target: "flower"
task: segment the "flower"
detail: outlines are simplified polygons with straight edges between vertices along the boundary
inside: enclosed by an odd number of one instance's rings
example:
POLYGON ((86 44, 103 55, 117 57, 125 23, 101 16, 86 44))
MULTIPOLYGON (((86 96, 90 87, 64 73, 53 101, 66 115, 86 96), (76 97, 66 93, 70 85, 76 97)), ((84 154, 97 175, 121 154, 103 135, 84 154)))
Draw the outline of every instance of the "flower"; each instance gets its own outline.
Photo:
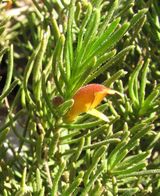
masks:
POLYGON ((102 100, 103 100, 106 95, 110 94, 114 94, 117 92, 113 90, 104 86, 105 85, 95 84, 90 84, 81 88, 77 91, 73 97, 74 103, 70 110, 69 111, 66 116, 66 121, 71 122, 75 120, 77 116, 81 114, 82 113, 90 111, 100 104, 102 100))
POLYGON ((6 3, 5 8, 7 10, 8 10, 12 8, 12 4, 13 4, 12 0, 8 0, 4 2, 6 3))

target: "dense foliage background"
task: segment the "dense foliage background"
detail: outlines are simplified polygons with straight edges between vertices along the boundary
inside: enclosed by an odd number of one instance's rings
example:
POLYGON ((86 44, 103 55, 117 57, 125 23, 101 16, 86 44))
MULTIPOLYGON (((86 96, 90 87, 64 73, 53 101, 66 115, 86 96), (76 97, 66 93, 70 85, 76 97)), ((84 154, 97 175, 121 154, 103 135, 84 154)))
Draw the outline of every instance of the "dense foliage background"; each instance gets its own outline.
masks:
POLYGON ((156 0, 117 0, 113 1, 93 0, 89 1, 85 0, 27 0, 23 1, 17 0, 1 1, 0 8, 0 195, 8 196, 29 195, 37 196, 50 195, 61 195, 65 196, 74 195, 90 195, 94 196, 107 195, 111 196, 122 195, 147 195, 160 196, 160 122, 160 84, 160 63, 159 59, 160 53, 160 2, 156 0), (65 120, 66 114, 73 105, 73 96, 79 88, 90 83, 98 83, 114 89, 124 96, 115 95, 107 97, 97 109, 109 118, 109 124, 99 118, 86 113, 79 116, 76 121, 68 124, 65 120))

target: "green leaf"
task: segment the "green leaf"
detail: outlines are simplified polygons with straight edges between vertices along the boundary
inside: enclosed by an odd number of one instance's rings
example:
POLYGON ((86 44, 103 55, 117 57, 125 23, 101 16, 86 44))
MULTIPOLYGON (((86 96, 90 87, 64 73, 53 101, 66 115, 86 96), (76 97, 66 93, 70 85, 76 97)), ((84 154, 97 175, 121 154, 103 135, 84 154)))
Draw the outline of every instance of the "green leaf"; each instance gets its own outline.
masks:
POLYGON ((13 90, 17 85, 21 85, 19 84, 21 83, 19 79, 15 79, 14 83, 13 81, 12 83, 8 88, 6 91, 4 91, 0 97, 0 105, 1 105, 5 97, 7 97, 13 90))
POLYGON ((7 77, 4 88, 3 89, 2 94, 8 90, 11 83, 13 73, 14 61, 14 56, 13 58, 14 52, 13 45, 11 45, 9 51, 9 59, 7 71, 7 77))
MULTIPOLYGON (((82 48, 80 50, 77 54, 77 56, 76 56, 74 64, 76 65, 76 69, 74 69, 72 74, 73 76, 77 74, 77 72, 78 74, 80 69, 81 71, 81 65, 83 61, 83 60, 85 57, 85 53, 86 53, 90 43, 94 38, 97 32, 100 19, 100 11, 99 9, 95 9, 93 12, 93 13, 87 27, 87 31, 85 32, 85 36, 84 36, 82 48)), ((94 54, 93 56, 95 56, 94 54)))
POLYGON ((65 48, 65 52, 66 66, 66 71, 67 79, 71 78, 70 77, 71 72, 71 68, 73 61, 73 46, 72 39, 73 41, 72 27, 74 19, 74 12, 75 4, 75 0, 71 0, 70 2, 69 11, 68 21, 67 28, 67 36, 65 48))
POLYGON ((124 175, 128 174, 141 170, 146 167, 147 163, 146 162, 142 163, 144 162, 140 163, 142 162, 139 163, 135 165, 134 164, 128 168, 126 168, 123 170, 118 170, 112 171, 114 175, 121 176, 119 175, 124 175))
POLYGON ((91 166, 89 167, 91 168, 87 168, 89 169, 85 172, 84 177, 84 182, 86 185, 89 181, 89 178, 94 169, 96 168, 98 163, 102 157, 106 150, 106 147, 104 146, 102 146, 98 149, 97 149, 93 157, 91 166))
POLYGON ((159 90, 153 90, 151 94, 147 97, 142 106, 140 110, 139 111, 139 115, 143 115, 148 112, 149 108, 150 110, 154 104, 154 103, 159 96, 160 92, 159 90))
POLYGON ((101 55, 108 51, 109 49, 113 49, 111 48, 116 45, 116 44, 122 37, 126 32, 130 25, 129 23, 126 23, 124 24, 115 32, 103 43, 95 50, 94 51, 92 54, 93 55, 101 55))
POLYGON ((126 159, 122 160, 124 161, 118 164, 117 165, 116 169, 118 170, 127 169, 125 168, 130 167, 134 162, 134 164, 138 164, 138 162, 140 162, 144 160, 149 156, 150 156, 151 153, 148 151, 147 152, 143 152, 139 154, 126 157, 126 159))
POLYGON ((128 87, 129 87, 129 94, 132 100, 135 107, 139 107, 139 98, 138 93, 139 95, 138 90, 138 76, 143 64, 144 63, 140 62, 135 69, 131 75, 130 75, 128 87))
POLYGON ((118 71, 110 77, 110 78, 103 82, 103 86, 104 84, 105 86, 110 87, 112 83, 113 83, 120 78, 125 76, 127 73, 127 72, 122 69, 118 71))
POLYGON ((35 98, 38 101, 40 101, 41 95, 41 79, 42 65, 43 57, 45 53, 47 47, 48 41, 50 34, 50 28, 48 27, 46 32, 42 32, 42 38, 40 44, 40 48, 38 52, 37 53, 36 59, 34 63, 33 72, 34 77, 33 78, 33 86, 35 98))
POLYGON ((66 162, 62 162, 60 165, 56 175, 55 176, 54 181, 53 179, 53 184, 51 192, 51 196, 55 196, 57 194, 58 190, 58 184, 61 176, 65 168, 66 164, 66 162))
POLYGON ((104 19, 104 21, 100 27, 100 31, 99 31, 98 35, 102 35, 107 27, 109 22, 110 22, 111 18, 113 17, 114 13, 118 7, 119 1, 120 0, 115 0, 112 5, 111 7, 107 13, 104 19))
POLYGON ((5 129, 1 132, 0 133, 0 148, 6 138, 7 135, 10 129, 11 128, 7 128, 5 129))
POLYGON ((107 42, 107 41, 111 35, 112 35, 119 24, 120 20, 120 18, 118 18, 110 24, 105 32, 95 40, 91 43, 88 51, 86 55, 86 57, 90 56, 94 56, 94 54, 97 53, 93 51, 97 51, 98 47, 99 49, 101 45, 107 42))
POLYGON ((78 187, 83 180, 84 173, 85 172, 81 171, 71 184, 69 186, 63 194, 65 196, 72 195, 72 194, 78 187))
POLYGON ((108 159, 108 170, 110 171, 112 169, 113 165, 117 165, 116 164, 117 157, 118 155, 127 143, 128 135, 129 137, 129 132, 125 132, 122 139, 121 138, 121 142, 113 149, 115 150, 111 150, 113 151, 109 154, 108 159))
POLYGON ((105 64, 101 67, 99 67, 94 73, 87 77, 89 78, 86 79, 86 83, 88 83, 94 79, 101 74, 110 67, 117 62, 121 60, 120 59, 124 57, 130 50, 134 48, 134 46, 131 46, 127 47, 120 52, 105 64))
POLYGON ((138 13, 134 15, 130 21, 130 26, 128 30, 132 29, 138 22, 146 13, 146 12, 149 10, 145 8, 141 10, 138 12, 138 13))
POLYGON ((82 192, 81 192, 80 196, 85 196, 91 188, 94 183, 97 179, 102 173, 104 170, 104 166, 103 165, 99 167, 96 171, 94 175, 86 185, 82 192))
POLYGON ((143 105, 145 97, 145 91, 147 80, 147 74, 149 70, 148 68, 150 61, 149 59, 148 59, 145 64, 143 69, 142 70, 141 84, 140 89, 140 104, 143 105))

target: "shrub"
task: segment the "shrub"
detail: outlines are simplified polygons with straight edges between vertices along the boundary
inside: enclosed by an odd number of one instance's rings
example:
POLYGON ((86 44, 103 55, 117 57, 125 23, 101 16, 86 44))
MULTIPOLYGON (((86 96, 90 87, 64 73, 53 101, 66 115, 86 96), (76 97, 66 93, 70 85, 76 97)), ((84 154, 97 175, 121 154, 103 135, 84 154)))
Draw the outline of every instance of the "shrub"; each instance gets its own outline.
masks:
POLYGON ((15 195, 31 195, 38 196, 49 195, 53 196, 58 195, 91 195, 95 196, 102 195, 158 195, 160 191, 159 142, 160 135, 159 130, 159 97, 160 93, 159 76, 159 55, 160 31, 159 16, 160 10, 158 0, 149 1, 119 0, 112 1, 94 0, 89 1, 63 0, 55 1, 51 0, 41 1, 36 0, 22 1, 15 1, 1 2, 0 27, 0 43, 1 81, 0 108, 2 119, 0 129, 0 188, 2 195, 8 196, 15 195), (79 108, 86 107, 71 121, 66 120, 67 115, 71 113, 76 104, 77 98, 76 93, 91 83, 98 86, 100 84, 114 90, 114 95, 106 97, 100 105, 102 93, 91 88, 81 92, 79 108), (86 99, 91 95, 95 97, 87 102, 86 99))

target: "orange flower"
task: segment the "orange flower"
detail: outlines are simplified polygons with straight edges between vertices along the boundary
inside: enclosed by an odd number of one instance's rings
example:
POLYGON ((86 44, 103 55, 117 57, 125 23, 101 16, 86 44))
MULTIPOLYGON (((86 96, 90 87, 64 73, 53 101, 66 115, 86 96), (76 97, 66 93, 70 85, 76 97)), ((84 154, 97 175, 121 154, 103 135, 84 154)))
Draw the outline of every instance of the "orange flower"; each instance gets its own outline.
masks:
POLYGON ((105 85, 95 84, 89 84, 79 89, 73 97, 74 103, 70 110, 69 111, 66 116, 66 120, 69 122, 71 122, 75 120, 77 116, 81 114, 82 113, 90 111, 100 104, 101 102, 107 94, 114 94, 117 92, 113 90, 104 86, 105 85))
POLYGON ((5 8, 4 6, 5 10, 8 10, 12 8, 12 4, 13 4, 12 0, 7 0, 2 2, 5 3, 5 8))

